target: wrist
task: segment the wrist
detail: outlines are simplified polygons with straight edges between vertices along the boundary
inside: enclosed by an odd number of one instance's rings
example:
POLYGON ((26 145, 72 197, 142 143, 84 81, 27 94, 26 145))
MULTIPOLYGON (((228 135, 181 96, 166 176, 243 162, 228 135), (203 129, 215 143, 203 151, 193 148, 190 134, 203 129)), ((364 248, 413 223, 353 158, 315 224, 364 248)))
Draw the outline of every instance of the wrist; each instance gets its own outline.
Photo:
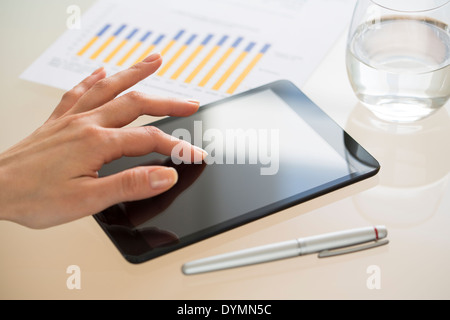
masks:
POLYGON ((7 212, 9 212, 10 208, 7 208, 6 194, 5 190, 7 190, 7 182, 5 170, 1 167, 1 160, 0 163, 0 220, 9 220, 9 216, 7 212))
POLYGON ((14 204, 13 193, 13 187, 14 181, 11 176, 11 174, 1 159, 0 160, 0 220, 5 220, 14 221, 15 214, 14 213, 15 208, 14 204))

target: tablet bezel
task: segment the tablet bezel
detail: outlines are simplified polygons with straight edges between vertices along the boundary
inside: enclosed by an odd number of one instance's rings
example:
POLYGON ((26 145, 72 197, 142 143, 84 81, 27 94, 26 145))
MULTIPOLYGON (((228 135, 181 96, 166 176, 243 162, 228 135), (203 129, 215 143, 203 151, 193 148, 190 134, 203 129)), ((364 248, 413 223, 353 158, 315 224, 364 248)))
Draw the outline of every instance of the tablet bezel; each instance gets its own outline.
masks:
MULTIPOLYGON (((377 174, 380 168, 379 163, 359 144, 322 110, 291 82, 286 80, 280 80, 218 101, 201 107, 198 113, 225 103, 266 90, 271 90, 277 95, 324 139, 345 160, 355 168, 355 172, 348 175, 321 185, 317 187, 243 214, 235 218, 223 222, 213 226, 180 238, 178 242, 165 247, 151 248, 144 239, 129 221, 121 220, 120 232, 128 231, 137 247, 125 248, 113 231, 120 227, 110 222, 105 214, 111 207, 93 216, 127 261, 135 264, 144 262, 195 243, 240 226, 333 191, 368 178, 377 174)), ((169 117, 147 124, 158 127, 174 119, 169 117)), ((125 217, 115 217, 119 219, 125 219, 125 217)))

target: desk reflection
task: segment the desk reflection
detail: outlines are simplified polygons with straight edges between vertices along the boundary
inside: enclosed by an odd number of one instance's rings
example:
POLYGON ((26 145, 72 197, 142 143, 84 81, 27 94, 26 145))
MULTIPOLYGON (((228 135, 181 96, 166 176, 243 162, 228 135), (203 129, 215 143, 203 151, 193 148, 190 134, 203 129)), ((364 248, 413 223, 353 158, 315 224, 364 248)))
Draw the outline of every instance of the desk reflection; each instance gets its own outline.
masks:
POLYGON ((443 195, 448 177, 450 162, 450 145, 448 139, 450 135, 450 119, 444 107, 429 118, 413 123, 405 124, 391 123, 378 119, 360 103, 353 109, 346 126, 346 131, 356 138, 381 164, 381 169, 379 175, 379 186, 353 197, 354 202, 360 213, 374 223, 381 223, 399 227, 408 227, 420 224, 431 218, 438 208, 443 195))

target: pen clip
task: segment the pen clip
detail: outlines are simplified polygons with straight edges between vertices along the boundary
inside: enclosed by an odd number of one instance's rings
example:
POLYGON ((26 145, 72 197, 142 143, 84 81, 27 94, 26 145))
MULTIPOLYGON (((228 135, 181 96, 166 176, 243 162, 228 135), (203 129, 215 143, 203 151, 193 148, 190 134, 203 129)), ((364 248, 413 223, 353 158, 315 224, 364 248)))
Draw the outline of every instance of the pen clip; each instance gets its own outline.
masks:
POLYGON ((383 240, 371 242, 367 244, 356 246, 354 246, 349 248, 330 250, 326 250, 319 252, 318 257, 321 258, 331 257, 335 256, 340 255, 356 252, 373 248, 385 245, 389 243, 389 240, 385 239, 387 240, 383 240))

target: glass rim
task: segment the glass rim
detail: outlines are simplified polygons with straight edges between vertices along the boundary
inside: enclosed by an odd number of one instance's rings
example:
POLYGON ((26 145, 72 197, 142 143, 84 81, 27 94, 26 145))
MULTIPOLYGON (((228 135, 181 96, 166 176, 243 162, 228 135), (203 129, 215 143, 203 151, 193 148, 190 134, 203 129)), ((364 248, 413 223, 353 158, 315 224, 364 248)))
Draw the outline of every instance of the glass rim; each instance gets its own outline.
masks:
POLYGON ((389 10, 398 12, 411 13, 416 13, 433 11, 445 6, 449 4, 450 2, 450 0, 443 1, 443 3, 441 4, 439 4, 431 8, 421 9, 415 9, 408 10, 396 9, 380 3, 380 0, 370 0, 372 3, 382 8, 389 10))

